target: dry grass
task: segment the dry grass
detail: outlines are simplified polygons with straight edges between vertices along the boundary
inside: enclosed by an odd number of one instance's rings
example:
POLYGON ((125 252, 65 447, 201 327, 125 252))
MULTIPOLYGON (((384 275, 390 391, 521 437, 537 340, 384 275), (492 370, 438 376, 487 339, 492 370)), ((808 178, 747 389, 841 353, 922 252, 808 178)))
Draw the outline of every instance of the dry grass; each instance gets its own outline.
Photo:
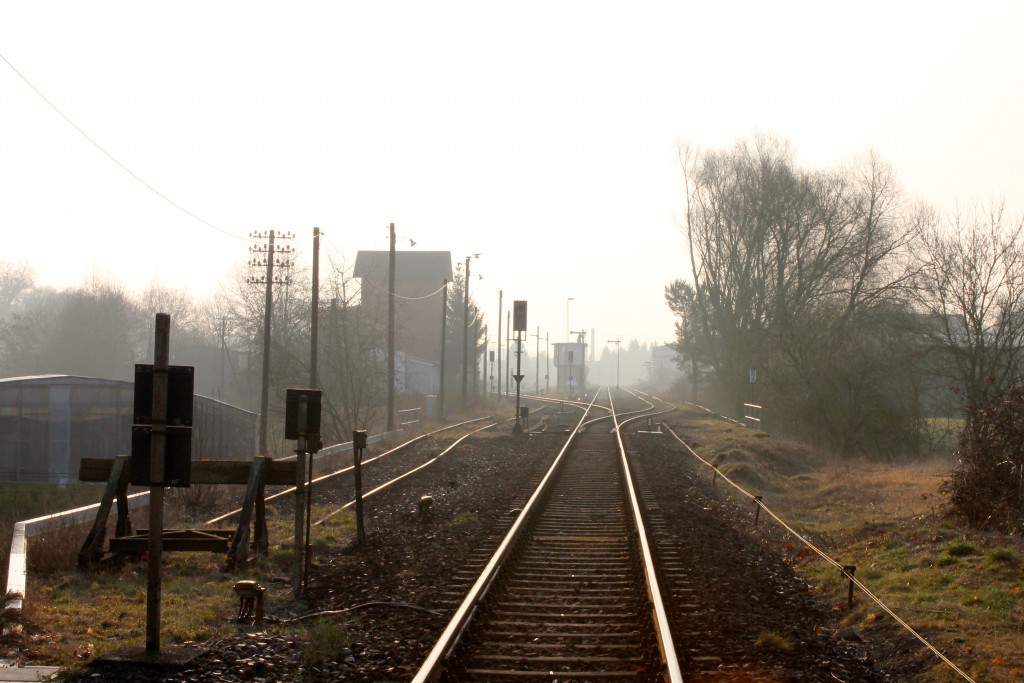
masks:
MULTIPOLYGON (((764 495, 764 504, 841 564, 857 566, 856 576, 889 607, 974 678, 992 683, 1024 681, 1024 542, 1021 538, 968 531, 942 516, 942 499, 937 490, 952 465, 948 455, 924 462, 886 465, 859 461, 840 461, 791 443, 770 440, 755 432, 693 413, 683 436, 703 458, 717 461, 724 472, 755 495, 764 495)), ((868 640, 889 638, 897 626, 881 607, 858 595, 852 608, 846 604, 846 582, 835 568, 805 550, 799 541, 776 531, 768 537, 812 583, 823 600, 833 605, 845 625, 857 627, 868 640)), ((924 656, 931 668, 919 681, 942 682, 964 680, 932 654, 924 656)))
MULTIPOLYGON (((77 551, 86 531, 78 529, 63 531, 58 536, 33 538, 29 556, 35 567, 30 573, 25 618, 34 631, 45 635, 28 645, 25 654, 35 662, 74 667, 94 656, 125 647, 143 647, 145 642, 147 563, 136 561, 94 572, 81 572, 74 568, 77 551), (56 549, 63 543, 69 555, 62 563, 49 558, 49 547, 56 549)), ((293 601, 290 588, 293 552, 294 522, 288 504, 283 504, 280 517, 268 509, 269 534, 273 544, 268 554, 240 573, 222 572, 223 555, 204 553, 169 553, 164 556, 161 620, 162 643, 166 646, 228 635, 236 631, 232 621, 239 607, 232 585, 240 579, 256 579, 267 588, 267 612, 278 613, 304 610, 304 606, 293 601)), ((343 513, 312 529, 312 543, 317 547, 331 545, 350 535, 354 522, 350 513, 343 513)), ((312 518, 317 519, 329 510, 314 505, 312 518)))

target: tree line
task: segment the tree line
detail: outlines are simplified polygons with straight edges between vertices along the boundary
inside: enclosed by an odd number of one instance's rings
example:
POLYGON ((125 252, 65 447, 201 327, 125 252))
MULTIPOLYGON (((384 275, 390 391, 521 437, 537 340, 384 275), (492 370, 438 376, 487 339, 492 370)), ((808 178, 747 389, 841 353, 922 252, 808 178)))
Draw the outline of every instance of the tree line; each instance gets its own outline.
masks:
MULTIPOLYGON (((159 311, 171 314, 171 364, 195 366, 196 392, 257 413, 260 409, 265 285, 251 283, 247 266, 239 266, 217 296, 199 302, 184 291, 152 286, 135 294, 116 281, 92 278, 80 286, 61 290, 38 285, 32 268, 26 264, 0 261, 0 377, 48 374, 65 374, 132 381, 135 363, 152 362, 154 314, 159 311)), ((387 355, 387 313, 361 305, 360 282, 344 264, 333 264, 320 276, 318 350, 318 380, 323 393, 322 435, 325 444, 347 441, 353 429, 383 430, 386 421, 387 355)), ((287 285, 273 286, 269 442, 272 452, 285 453, 289 445, 283 439, 284 389, 310 385, 311 279, 309 271, 294 267, 287 285)), ((460 272, 449 286, 446 367, 447 394, 457 396, 464 329, 464 279, 460 272)), ((482 349, 483 330, 479 311, 470 296, 470 342, 482 349)))
POLYGON ((790 145, 771 136, 758 136, 725 149, 678 148, 687 199, 682 227, 689 249, 688 276, 665 286, 666 303, 677 316, 674 345, 686 376, 688 398, 740 417, 745 403, 763 405, 764 427, 826 446, 839 453, 891 457, 929 450, 936 417, 959 417, 1019 384, 1024 338, 1024 219, 1008 217, 1002 203, 959 208, 946 217, 905 193, 892 167, 873 152, 835 169, 813 170, 798 166, 790 145))

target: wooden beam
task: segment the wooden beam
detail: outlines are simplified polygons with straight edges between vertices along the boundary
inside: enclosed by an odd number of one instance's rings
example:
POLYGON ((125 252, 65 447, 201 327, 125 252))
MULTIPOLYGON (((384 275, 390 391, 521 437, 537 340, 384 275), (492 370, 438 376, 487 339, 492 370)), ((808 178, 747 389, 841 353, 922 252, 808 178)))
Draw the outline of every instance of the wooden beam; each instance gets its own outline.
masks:
MULTIPOLYGON (((253 466, 254 460, 196 460, 191 463, 191 484, 247 485, 250 479, 250 472, 253 466)), ((264 465, 264 485, 294 485, 297 477, 301 475, 296 471, 302 466, 297 460, 272 460, 264 465)), ((105 458, 82 458, 80 468, 79 480, 85 482, 107 482, 115 459, 105 458)))

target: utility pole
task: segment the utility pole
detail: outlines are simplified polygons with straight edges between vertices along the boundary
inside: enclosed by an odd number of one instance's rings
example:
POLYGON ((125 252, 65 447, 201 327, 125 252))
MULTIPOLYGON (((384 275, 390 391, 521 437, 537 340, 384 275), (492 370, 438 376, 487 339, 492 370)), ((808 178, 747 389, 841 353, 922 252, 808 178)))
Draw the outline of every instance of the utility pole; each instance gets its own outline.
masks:
POLYGON ((497 352, 498 377, 497 380, 497 393, 500 399, 502 388, 501 374, 502 362, 502 324, 503 290, 499 290, 499 300, 497 342, 498 347, 497 352))
POLYGON ((545 355, 546 363, 545 386, 545 395, 550 394, 549 380, 550 368, 550 342, 549 337, 550 333, 549 332, 545 334, 546 344, 546 357, 545 355))
POLYGON ((462 355, 462 367, 461 388, 462 406, 464 410, 467 406, 468 357, 468 345, 470 328, 469 319, 469 290, 470 268, 470 256, 465 257, 465 276, 463 289, 464 309, 464 331, 462 355))
POLYGON ((394 394, 395 380, 395 281, 396 243, 395 223, 391 223, 389 229, 389 266, 388 289, 388 350, 387 373, 388 378, 387 399, 387 431, 391 433, 394 429, 394 420, 395 398, 394 394))
POLYGON ((512 353, 511 348, 511 329, 512 331, 511 317, 512 311, 506 311, 506 347, 507 351, 506 358, 506 393, 510 392, 511 380, 510 362, 512 353))
POLYGON ((219 399, 227 403, 225 396, 225 368, 227 352, 226 345, 226 316, 222 316, 221 333, 221 346, 220 379, 220 394, 219 399))
POLYGON ((619 356, 620 346, 621 340, 617 339, 613 340, 608 340, 608 343, 615 343, 617 348, 616 349, 616 389, 620 388, 619 387, 619 356))
MULTIPOLYGON (((302 587, 306 585, 311 564, 311 500, 313 477, 313 454, 321 448, 321 441, 319 433, 313 442, 308 444, 306 449, 298 449, 296 454, 299 461, 299 475, 297 479, 296 493, 302 498, 295 502, 302 511, 296 513, 296 552, 302 554, 297 560, 297 567, 301 564, 301 577, 293 588, 296 598, 300 595, 302 587), (302 477, 302 470, 306 470, 306 481, 302 477), (301 550, 297 545, 302 540, 301 550)), ((313 248, 311 302, 310 359, 310 389, 317 389, 319 385, 318 372, 319 290, 319 268, 320 228, 313 227, 313 248)))
POLYGON ((586 361, 586 346, 585 341, 586 333, 585 329, 580 331, 571 331, 571 334, 577 334, 577 343, 581 345, 580 354, 581 367, 580 388, 580 396, 586 396, 586 373, 585 369, 586 361))
POLYGON ((293 265, 289 257, 295 252, 293 247, 275 247, 275 238, 292 239, 295 235, 274 230, 260 233, 250 233, 252 239, 267 240, 267 244, 257 244, 250 247, 250 253, 255 255, 250 261, 250 267, 265 267, 265 274, 261 276, 252 276, 247 280, 251 284, 265 284, 265 308, 263 338, 262 380, 259 443, 259 452, 261 456, 268 456, 267 436, 269 401, 271 331, 273 310, 273 284, 286 284, 290 281, 287 275, 274 274, 275 266, 285 270, 293 265))
POLYGON ((318 335, 319 291, 319 263, 320 231, 319 227, 313 227, 313 255, 312 266, 311 313, 310 348, 310 389, 318 389, 318 335))
POLYGON ((539 341, 540 337, 539 332, 539 326, 538 324, 536 334, 534 335, 536 339, 535 376, 535 393, 539 395, 539 341))
POLYGON ((465 278, 463 290, 464 304, 464 331, 462 361, 462 384, 461 388, 463 409, 467 408, 467 387, 469 370, 468 365, 468 345, 470 332, 469 309, 470 311, 469 300, 470 264, 470 258, 479 258, 479 253, 474 255, 465 257, 465 278))
POLYGON ((443 420, 445 411, 444 405, 445 401, 444 387, 445 379, 445 362, 447 329, 448 281, 445 277, 443 281, 441 326, 440 363, 439 394, 438 399, 438 418, 443 420))

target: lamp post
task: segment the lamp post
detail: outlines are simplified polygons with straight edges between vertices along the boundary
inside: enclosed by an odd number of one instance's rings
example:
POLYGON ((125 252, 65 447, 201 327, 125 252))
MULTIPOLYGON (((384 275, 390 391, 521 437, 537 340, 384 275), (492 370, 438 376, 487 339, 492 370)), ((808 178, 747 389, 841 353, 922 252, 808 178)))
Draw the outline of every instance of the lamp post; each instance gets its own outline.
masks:
POLYGON ((571 341, 570 336, 570 302, 574 301, 574 297, 568 297, 566 301, 566 342, 568 343, 571 341))
POLYGON ((479 254, 472 254, 474 255, 465 257, 465 277, 463 290, 464 302, 464 331, 462 359, 462 383, 461 387, 462 405, 464 409, 467 407, 467 388, 469 371, 468 364, 468 346, 470 330, 469 313, 469 292, 470 270, 470 262, 471 258, 479 258, 479 254))
POLYGON ((616 389, 620 388, 619 387, 619 361, 620 339, 614 340, 608 340, 608 343, 615 343, 617 348, 616 349, 616 389))
MULTIPOLYGON (((580 394, 585 396, 586 386, 586 345, 585 343, 586 333, 585 329, 580 331, 572 331, 571 333, 577 335, 577 342, 580 346, 581 364, 581 370, 580 385, 581 387, 580 394)), ((571 376, 571 368, 570 370, 570 378, 571 376)))

